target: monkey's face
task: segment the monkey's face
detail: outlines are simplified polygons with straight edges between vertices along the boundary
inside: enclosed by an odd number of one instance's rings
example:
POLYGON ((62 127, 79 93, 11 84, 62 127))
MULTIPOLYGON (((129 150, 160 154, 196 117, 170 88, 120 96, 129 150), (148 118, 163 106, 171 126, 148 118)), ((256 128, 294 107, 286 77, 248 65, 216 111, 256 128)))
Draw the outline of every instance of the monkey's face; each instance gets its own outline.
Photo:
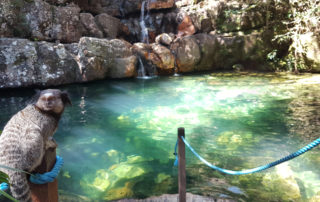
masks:
POLYGON ((36 103, 36 106, 42 110, 48 112, 53 112, 56 114, 61 114, 63 111, 66 104, 71 104, 71 102, 66 92, 60 92, 62 91, 55 89, 50 89, 42 91, 41 92, 39 98, 36 103))

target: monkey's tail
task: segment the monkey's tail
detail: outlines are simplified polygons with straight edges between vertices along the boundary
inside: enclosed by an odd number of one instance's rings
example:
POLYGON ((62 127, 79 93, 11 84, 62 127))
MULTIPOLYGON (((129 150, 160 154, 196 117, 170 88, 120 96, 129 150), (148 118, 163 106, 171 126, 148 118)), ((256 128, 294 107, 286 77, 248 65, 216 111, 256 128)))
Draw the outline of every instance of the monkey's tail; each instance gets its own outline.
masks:
POLYGON ((26 174, 21 172, 15 171, 13 171, 8 173, 10 184, 10 190, 14 198, 15 198, 21 202, 29 202, 33 201, 31 199, 30 187, 29 187, 26 174))

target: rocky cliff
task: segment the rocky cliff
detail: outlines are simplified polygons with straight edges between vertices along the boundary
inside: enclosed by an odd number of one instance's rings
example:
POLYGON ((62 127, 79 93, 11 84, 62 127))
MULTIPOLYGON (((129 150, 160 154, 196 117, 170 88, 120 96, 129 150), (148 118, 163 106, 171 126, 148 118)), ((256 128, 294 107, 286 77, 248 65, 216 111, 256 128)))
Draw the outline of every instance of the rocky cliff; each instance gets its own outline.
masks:
MULTIPOLYGON (((274 33, 271 22, 277 13, 286 13, 285 6, 278 8, 268 1, 257 1, 205 0, 201 1, 187 0, 174 1, 154 0, 29 0, 2 0, 0 7, 0 88, 24 87, 33 86, 48 86, 110 78, 123 78, 134 77, 140 74, 140 69, 145 67, 144 74, 149 75, 168 75, 176 73, 203 71, 240 69, 247 68, 258 70, 273 70, 266 59, 267 54, 276 47, 271 39, 274 33)), ((311 43, 314 53, 320 50, 318 43, 311 43)), ((312 70, 317 72, 320 67, 316 64, 312 70)), ((284 50, 288 49, 288 45, 284 45, 284 50)), ((317 58, 317 54, 308 54, 317 58)))

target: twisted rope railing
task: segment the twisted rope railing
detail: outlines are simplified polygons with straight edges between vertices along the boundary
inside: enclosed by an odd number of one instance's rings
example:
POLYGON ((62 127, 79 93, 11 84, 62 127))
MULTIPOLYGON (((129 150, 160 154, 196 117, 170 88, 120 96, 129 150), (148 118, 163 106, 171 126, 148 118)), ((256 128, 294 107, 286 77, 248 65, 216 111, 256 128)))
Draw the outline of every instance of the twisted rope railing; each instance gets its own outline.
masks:
MULTIPOLYGON (((185 139, 182 135, 181 139, 189 149, 198 159, 211 168, 220 172, 231 175, 240 175, 249 174, 261 171, 268 169, 277 165, 295 158, 310 150, 320 144, 320 138, 317 139, 310 143, 306 146, 293 153, 282 158, 276 161, 269 163, 265 165, 250 169, 239 171, 230 170, 218 167, 214 165, 213 165, 199 155, 191 146, 185 139)), ((177 153, 178 141, 177 141, 174 154, 176 158, 174 165, 177 166, 178 164, 178 158, 177 153)))

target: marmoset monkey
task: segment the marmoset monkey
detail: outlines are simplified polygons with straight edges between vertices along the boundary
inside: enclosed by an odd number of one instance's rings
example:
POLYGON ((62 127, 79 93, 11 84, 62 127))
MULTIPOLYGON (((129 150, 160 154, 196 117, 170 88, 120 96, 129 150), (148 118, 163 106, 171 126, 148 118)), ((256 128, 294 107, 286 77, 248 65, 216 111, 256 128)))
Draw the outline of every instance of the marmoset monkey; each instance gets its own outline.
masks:
MULTIPOLYGON (((0 165, 2 165, 21 170, 32 172, 35 168, 41 164, 45 153, 45 150, 51 147, 55 148, 57 146, 52 137, 56 130, 61 116, 66 105, 71 105, 70 99, 67 93, 56 89, 47 89, 37 93, 34 103, 29 104, 28 106, 13 116, 6 125, 0 137, 0 165)), ((31 201, 31 197, 26 174, 18 171, 8 169, 0 168, 1 171, 8 174, 9 178, 11 194, 17 199, 24 202, 31 201)))

